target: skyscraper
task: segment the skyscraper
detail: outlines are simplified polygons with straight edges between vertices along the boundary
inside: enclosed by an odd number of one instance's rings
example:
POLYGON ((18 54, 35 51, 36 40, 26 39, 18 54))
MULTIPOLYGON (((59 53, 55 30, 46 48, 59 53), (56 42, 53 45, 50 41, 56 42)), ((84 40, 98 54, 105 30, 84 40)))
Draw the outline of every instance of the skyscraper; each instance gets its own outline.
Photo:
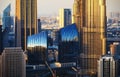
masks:
POLYGON ((24 53, 22 49, 18 47, 16 48, 12 47, 14 48, 5 48, 2 54, 2 77, 26 77, 26 66, 24 53))
POLYGON ((26 46, 27 38, 29 35, 36 34, 37 32, 37 0, 16 0, 16 36, 15 34, 16 38, 16 46, 19 47, 21 46, 23 49, 24 50, 26 50, 26 46))
POLYGON ((2 24, 3 26, 2 25, 3 37, 2 35, 3 41, 2 40, 3 44, 3 48, 8 47, 13 47, 15 46, 14 42, 15 44, 14 37, 14 30, 13 26, 14 28, 13 24, 14 25, 13 21, 14 23, 14 19, 11 15, 11 11, 12 13, 11 8, 11 4, 7 5, 3 10, 2 24))
POLYGON ((48 56, 47 58, 48 53, 47 55, 48 51, 47 52, 48 48, 48 35, 47 31, 43 31, 39 33, 28 37, 27 44, 28 58, 28 64, 33 65, 44 64, 45 62, 46 60, 47 62, 48 56))
POLYGON ((72 24, 70 25, 63 27, 65 28, 60 29, 59 34, 59 61, 63 63, 68 62, 75 62, 76 63, 77 62, 77 58, 79 49, 79 45, 77 44, 79 44, 78 40, 79 42, 78 37, 78 32, 76 26, 76 24, 72 24))
POLYGON ((72 10, 68 9, 61 8, 59 11, 59 24, 60 28, 64 28, 63 27, 71 24, 71 19, 72 21, 71 16, 71 11, 72 10))
POLYGON ((82 74, 88 74, 86 75, 92 74, 96 74, 97 72, 97 59, 102 55, 106 53, 106 33, 105 35, 106 27, 106 0, 75 0, 74 3, 74 7, 73 5, 74 10, 73 15, 74 22, 78 25, 77 26, 79 33, 79 37, 80 43, 79 41, 80 47, 79 45, 80 51, 80 60, 82 64, 80 65, 82 70, 81 69, 82 74))

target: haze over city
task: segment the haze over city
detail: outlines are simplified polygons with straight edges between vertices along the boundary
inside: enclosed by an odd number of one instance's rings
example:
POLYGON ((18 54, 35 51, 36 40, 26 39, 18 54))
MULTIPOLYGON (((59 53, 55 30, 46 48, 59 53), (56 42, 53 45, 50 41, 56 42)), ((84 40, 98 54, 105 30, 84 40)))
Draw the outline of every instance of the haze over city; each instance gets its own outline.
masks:
MULTIPOLYGON (((73 4, 74 0, 38 0, 37 4, 38 6, 37 11, 38 9, 38 17, 44 15, 54 15, 58 14, 58 10, 61 8, 71 8, 72 9, 73 8, 73 4)), ((107 10, 108 12, 115 11, 120 11, 119 7, 118 9, 120 1, 120 0, 107 0, 107 10)), ((6 3, 10 3, 10 1, 12 1, 12 4, 16 3, 15 2, 15 0, 4 0, 0 0, 1 1, 0 4, 1 5, 0 9, 2 9, 2 7, 6 6, 6 3)), ((14 13, 11 13, 12 16, 14 13)), ((14 9, 14 7, 11 8, 14 9)))
POLYGON ((120 0, 0 0, 0 57, 0 77, 120 77, 120 11, 119 7, 120 0))
MULTIPOLYGON (((73 8, 73 4, 74 0, 38 0, 38 16, 41 15, 47 15, 58 14, 58 9, 63 8, 71 8, 72 9, 73 8)), ((107 3, 107 11, 111 12, 112 11, 120 11, 120 9, 118 8, 120 4, 119 5, 120 1, 120 0, 107 0, 106 5, 107 3)))

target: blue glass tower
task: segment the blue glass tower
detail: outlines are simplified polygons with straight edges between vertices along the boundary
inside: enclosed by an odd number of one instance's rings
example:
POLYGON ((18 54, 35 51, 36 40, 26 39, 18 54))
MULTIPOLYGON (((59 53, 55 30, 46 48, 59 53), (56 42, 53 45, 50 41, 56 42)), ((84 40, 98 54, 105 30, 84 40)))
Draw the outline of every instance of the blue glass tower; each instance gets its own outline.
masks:
POLYGON ((27 42, 28 57, 28 64, 32 64, 35 65, 40 64, 44 64, 44 61, 48 60, 47 59, 47 55, 48 41, 48 35, 46 31, 42 31, 42 32, 35 35, 29 36, 27 42))
POLYGON ((64 63, 65 62, 76 62, 78 53, 79 53, 79 44, 78 31, 76 27, 76 24, 73 24, 69 25, 63 28, 59 31, 59 61, 64 63))
POLYGON ((14 20, 10 13, 11 13, 11 4, 10 4, 6 7, 5 8, 3 11, 2 23, 3 23, 2 29, 3 33, 3 38, 2 36, 3 40, 3 48, 8 47, 14 47, 15 46, 14 42, 15 43, 14 39, 15 41, 14 37, 15 39, 14 34, 14 29, 13 24, 14 26, 14 20))

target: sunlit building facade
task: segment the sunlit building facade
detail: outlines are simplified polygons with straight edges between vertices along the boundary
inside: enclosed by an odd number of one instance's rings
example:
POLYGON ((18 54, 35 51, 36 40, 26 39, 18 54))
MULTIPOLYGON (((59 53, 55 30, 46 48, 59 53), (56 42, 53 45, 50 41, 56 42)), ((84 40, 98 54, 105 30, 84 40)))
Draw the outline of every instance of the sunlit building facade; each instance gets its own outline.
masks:
POLYGON ((16 18, 15 20, 16 22, 16 46, 18 46, 18 47, 20 46, 24 49, 22 50, 26 50, 27 41, 27 37, 30 35, 38 33, 37 32, 37 0, 16 0, 16 16, 15 14, 16 18))
POLYGON ((71 24, 72 20, 71 9, 68 9, 62 8, 60 9, 59 10, 59 28, 63 28, 63 27, 71 24))
POLYGON ((119 53, 120 49, 120 43, 118 42, 112 42, 114 43, 110 45, 110 50, 111 54, 117 56, 115 55, 120 55, 120 51, 119 53))
POLYGON ((79 54, 78 53, 79 49, 79 45, 77 44, 79 44, 78 40, 79 42, 78 37, 78 31, 76 27, 76 24, 72 24, 70 25, 63 27, 65 28, 60 29, 59 34, 59 61, 63 63, 66 62, 76 62, 77 61, 77 57, 79 54))
POLYGON ((96 76, 97 70, 97 58, 98 60, 100 56, 106 53, 106 33, 105 35, 106 27, 106 0, 75 0, 74 2, 73 9, 74 7, 73 11, 74 9, 73 15, 73 19, 77 26, 77 28, 79 32, 80 41, 79 43, 80 47, 79 45, 80 50, 79 50, 81 54, 80 55, 81 59, 80 57, 81 64, 81 66, 80 64, 82 71, 81 69, 81 74, 88 75, 95 74, 96 76))
POLYGON ((44 64, 45 62, 46 60, 47 62, 47 57, 48 43, 48 35, 46 31, 43 31, 35 35, 33 35, 28 37, 27 44, 28 58, 28 64, 32 64, 35 65, 40 64, 44 64))

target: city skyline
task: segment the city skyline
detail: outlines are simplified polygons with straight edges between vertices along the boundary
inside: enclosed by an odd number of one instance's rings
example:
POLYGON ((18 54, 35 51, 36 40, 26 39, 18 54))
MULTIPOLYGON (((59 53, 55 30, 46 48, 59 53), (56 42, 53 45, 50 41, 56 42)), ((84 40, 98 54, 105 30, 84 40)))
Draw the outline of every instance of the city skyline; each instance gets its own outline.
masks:
POLYGON ((35 0, 0 0, 0 21, 1 19, 0 26, 0 77, 57 77, 112 77, 120 77, 120 39, 120 13, 119 6, 120 0, 63 0, 35 0))

